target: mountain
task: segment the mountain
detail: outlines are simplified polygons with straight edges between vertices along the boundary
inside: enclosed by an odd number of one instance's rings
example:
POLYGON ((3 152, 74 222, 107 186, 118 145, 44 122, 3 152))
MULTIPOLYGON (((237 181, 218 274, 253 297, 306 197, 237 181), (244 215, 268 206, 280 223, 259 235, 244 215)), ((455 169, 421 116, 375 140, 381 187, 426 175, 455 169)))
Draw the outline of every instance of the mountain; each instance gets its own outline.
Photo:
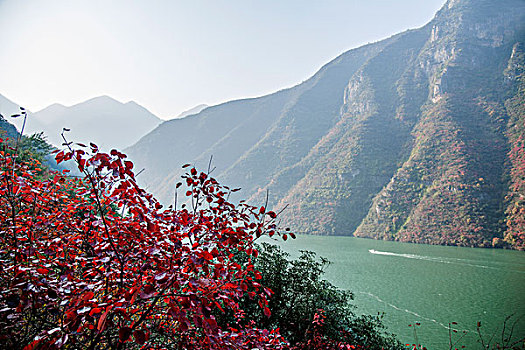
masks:
MULTIPOLYGON (((13 115, 21 115, 22 109, 20 106, 0 94, 0 138, 3 139, 9 138, 13 146, 19 141, 18 147, 23 159, 30 151, 32 159, 37 159, 50 169, 61 171, 67 169, 74 175, 81 175, 73 164, 67 161, 57 166, 54 156, 51 152, 53 148, 42 135, 29 135, 24 132, 24 135, 20 135, 19 129, 21 131, 24 121, 23 117, 12 118, 13 115)), ((26 114, 32 113, 26 110, 26 114)))
POLYGON ((20 106, 10 100, 4 96, 0 94, 0 129, 7 134, 4 135, 14 139, 19 136, 19 131, 23 125, 23 117, 12 118, 13 115, 20 115, 21 111, 20 106))
POLYGON ((18 137, 18 132, 16 127, 14 124, 15 121, 21 120, 21 118, 11 118, 12 115, 20 114, 20 107, 16 104, 0 94, 0 138, 8 137, 14 139, 18 137))
POLYGON ((233 101, 207 108, 195 115, 163 123, 126 151, 140 168, 146 169, 142 179, 147 188, 167 203, 171 202, 175 185, 181 173, 180 164, 191 162, 204 170, 213 154, 214 176, 227 185, 244 188, 241 194, 253 203, 263 203, 268 189, 271 206, 278 210, 286 208, 281 215, 283 225, 290 226, 297 232, 326 235, 346 235, 421 243, 485 247, 502 246, 525 250, 525 151, 524 76, 525 2, 521 0, 449 0, 428 25, 344 53, 321 68, 314 76, 295 87, 257 98, 233 101))
POLYGON ((160 119, 143 107, 132 101, 126 103, 122 103, 107 96, 100 96, 69 107, 58 104, 54 104, 42 110, 29 115, 26 127, 28 133, 44 131, 50 143, 59 146, 63 143, 61 134, 64 127, 72 130, 66 134, 69 141, 86 143, 93 142, 103 148, 117 148, 121 149, 134 143, 161 123, 160 119))
POLYGON ((183 118, 187 116, 197 114, 201 112, 203 110, 209 106, 205 104, 200 104, 179 114, 175 119, 178 119, 183 118))
POLYGON ((20 106, 10 100, 4 96, 0 94, 0 114, 2 114, 6 119, 10 117, 12 115, 20 113, 20 106))

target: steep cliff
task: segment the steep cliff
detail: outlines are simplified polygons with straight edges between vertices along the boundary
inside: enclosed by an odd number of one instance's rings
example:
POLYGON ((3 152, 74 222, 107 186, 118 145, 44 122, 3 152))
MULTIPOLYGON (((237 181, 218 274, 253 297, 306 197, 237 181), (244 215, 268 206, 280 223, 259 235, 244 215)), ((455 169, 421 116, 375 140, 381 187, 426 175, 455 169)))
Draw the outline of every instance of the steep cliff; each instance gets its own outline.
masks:
POLYGON ((234 101, 208 108, 196 115, 164 123, 128 150, 138 166, 147 168, 143 181, 166 202, 171 202, 181 163, 193 162, 204 169, 212 154, 217 168, 214 174, 224 183, 243 188, 242 197, 251 197, 251 201, 263 201, 268 190, 271 205, 278 210, 286 208, 282 215, 283 224, 305 233, 347 235, 425 243, 470 246, 511 246, 518 249, 524 249, 525 194, 523 39, 525 35, 525 2, 518 0, 449 0, 430 23, 421 28, 404 32, 382 41, 348 51, 326 65, 311 78, 293 88, 255 99, 234 101))

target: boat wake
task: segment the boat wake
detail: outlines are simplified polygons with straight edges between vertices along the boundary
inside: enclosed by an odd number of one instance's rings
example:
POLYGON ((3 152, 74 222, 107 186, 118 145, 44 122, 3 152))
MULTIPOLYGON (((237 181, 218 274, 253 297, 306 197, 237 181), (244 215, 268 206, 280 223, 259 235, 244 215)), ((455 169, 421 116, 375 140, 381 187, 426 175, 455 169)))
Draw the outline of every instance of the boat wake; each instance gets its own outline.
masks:
MULTIPOLYGON (((469 263, 467 259, 452 258, 434 257, 419 255, 415 254, 397 253, 385 251, 380 251, 372 249, 369 249, 369 253, 376 255, 390 256, 397 257, 412 259, 422 260, 441 263, 462 265, 480 268, 487 269, 492 269, 509 271, 510 270, 506 269, 490 266, 478 264, 469 263)), ((511 270, 511 271, 521 273, 525 273, 525 271, 511 270)))

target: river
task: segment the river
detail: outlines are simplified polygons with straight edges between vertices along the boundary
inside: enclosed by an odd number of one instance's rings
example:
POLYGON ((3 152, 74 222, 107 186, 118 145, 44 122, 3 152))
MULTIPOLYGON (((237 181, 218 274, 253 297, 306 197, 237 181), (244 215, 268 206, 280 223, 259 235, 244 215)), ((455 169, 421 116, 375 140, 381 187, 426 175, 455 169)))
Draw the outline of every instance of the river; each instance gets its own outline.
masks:
POLYGON ((514 329, 514 336, 525 337, 525 253, 516 251, 457 247, 436 246, 372 240, 352 237, 299 235, 295 240, 279 243, 283 249, 296 257, 299 250, 310 250, 330 260, 332 264, 327 268, 325 277, 336 286, 354 292, 357 313, 370 314, 384 313, 384 322, 390 332, 395 333, 403 343, 415 343, 414 326, 418 322, 416 333, 419 342, 432 350, 449 349, 449 323, 456 322, 450 325, 459 332, 452 332, 452 343, 462 337, 453 348, 465 345, 467 349, 479 349, 476 322, 481 321, 481 332, 487 340, 494 333, 496 339, 501 340, 502 327, 507 316, 514 315, 507 323, 507 329, 520 317, 514 329))

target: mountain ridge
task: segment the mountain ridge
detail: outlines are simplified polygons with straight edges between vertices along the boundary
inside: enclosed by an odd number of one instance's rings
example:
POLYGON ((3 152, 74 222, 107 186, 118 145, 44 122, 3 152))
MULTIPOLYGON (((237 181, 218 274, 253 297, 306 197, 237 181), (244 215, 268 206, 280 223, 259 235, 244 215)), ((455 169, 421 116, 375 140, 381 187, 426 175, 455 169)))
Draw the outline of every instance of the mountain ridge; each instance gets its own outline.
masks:
POLYGON ((169 119, 179 119, 184 118, 188 116, 200 113, 204 109, 209 107, 209 105, 205 104, 200 104, 182 112, 175 117, 169 119))
MULTIPOLYGON (((211 157, 216 170, 213 175, 224 184, 242 188, 240 196, 262 205, 270 192, 268 205, 281 212, 282 225, 289 226, 297 232, 326 235, 344 235, 430 244, 525 249, 525 152, 524 73, 525 3, 521 0, 449 0, 426 25, 345 52, 324 65, 313 75, 298 85, 263 96, 231 101, 205 108, 184 117, 148 124, 151 131, 137 136, 136 143, 116 142, 114 132, 102 143, 125 149, 138 168, 147 170, 138 180, 166 204, 171 203, 185 162, 206 170, 211 157)), ((53 106, 55 116, 65 127, 61 110, 70 112, 85 106, 103 105, 98 110, 90 109, 89 115, 106 130, 124 130, 123 124, 132 124, 126 116, 152 114, 134 102, 121 103, 109 97, 98 97, 70 107, 53 106), (111 105, 119 107, 115 125, 107 125, 108 115, 104 109, 111 105)), ((44 122, 48 109, 33 114, 44 122)), ((72 130, 86 127, 73 124, 72 130)))
MULTIPOLYGON (((66 134, 68 140, 75 142, 93 142, 104 148, 112 147, 122 149, 138 141, 142 136, 155 128, 162 121, 142 106, 133 101, 123 103, 111 97, 102 95, 68 106, 57 103, 48 106, 36 112, 28 112, 24 134, 43 132, 50 144, 60 146, 63 141, 60 135, 64 127, 72 130, 66 134)), ((19 107, 13 102, 0 95, 2 105, 19 107)), ((11 122, 20 130, 22 125, 20 120, 15 119, 11 122)), ((12 107, 6 114, 13 114, 12 107)))
POLYGON ((239 100, 208 108, 186 120, 163 124, 127 150, 139 166, 146 168, 151 190, 169 204, 180 173, 179 165, 190 162, 204 169, 212 154, 219 181, 243 188, 244 196, 256 203, 264 203, 266 192, 270 192, 269 205, 282 212, 282 222, 298 232, 320 234, 335 234, 422 243, 488 247, 492 246, 524 249, 523 219, 525 212, 521 161, 523 157, 523 115, 519 106, 523 98, 511 84, 521 84, 520 77, 509 83, 510 67, 523 65, 519 42, 525 35, 525 3, 517 0, 503 0, 496 4, 487 0, 449 0, 428 24, 346 52, 326 64, 310 78, 291 88, 254 99, 239 100), (154 153, 167 150, 162 167, 154 153))

